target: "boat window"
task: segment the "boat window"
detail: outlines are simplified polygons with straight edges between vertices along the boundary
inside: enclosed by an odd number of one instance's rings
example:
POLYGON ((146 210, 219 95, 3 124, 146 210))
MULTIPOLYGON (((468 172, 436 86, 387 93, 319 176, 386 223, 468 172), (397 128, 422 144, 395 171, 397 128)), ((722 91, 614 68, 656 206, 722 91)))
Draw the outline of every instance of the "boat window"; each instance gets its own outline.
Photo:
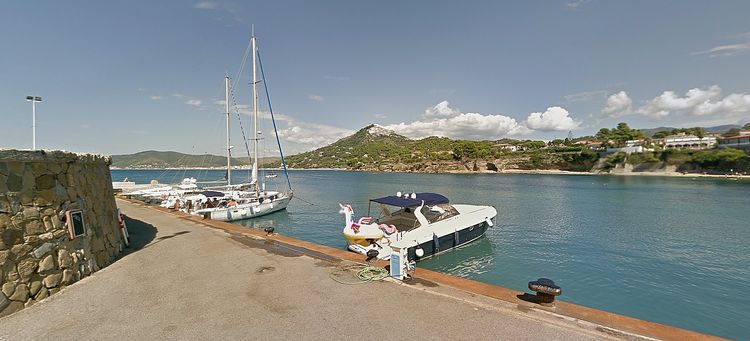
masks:
POLYGON ((438 204, 440 205, 428 206, 425 205, 421 210, 421 212, 425 217, 429 223, 434 223, 448 218, 459 214, 457 210, 452 206, 448 204, 438 204))

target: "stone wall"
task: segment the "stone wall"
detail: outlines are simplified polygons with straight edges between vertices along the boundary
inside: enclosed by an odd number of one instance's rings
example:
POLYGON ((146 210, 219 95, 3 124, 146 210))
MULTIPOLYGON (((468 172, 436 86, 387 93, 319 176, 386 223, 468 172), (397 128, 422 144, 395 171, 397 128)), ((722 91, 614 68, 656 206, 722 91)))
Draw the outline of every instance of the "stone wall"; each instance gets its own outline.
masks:
POLYGON ((83 155, 59 151, 34 151, 0 150, 0 286, 0 316, 4 316, 29 306, 111 263, 122 250, 123 241, 116 215, 116 209, 109 168, 112 160, 108 157, 93 155, 83 155), (85 235, 71 239, 65 221, 65 213, 70 210, 82 210, 85 224, 85 235))

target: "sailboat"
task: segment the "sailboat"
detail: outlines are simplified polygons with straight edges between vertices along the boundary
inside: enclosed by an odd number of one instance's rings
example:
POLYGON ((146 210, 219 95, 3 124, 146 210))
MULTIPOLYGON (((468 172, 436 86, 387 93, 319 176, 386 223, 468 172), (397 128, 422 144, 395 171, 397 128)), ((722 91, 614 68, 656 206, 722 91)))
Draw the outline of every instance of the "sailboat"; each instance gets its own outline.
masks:
POLYGON ((259 82, 257 76, 258 54, 256 37, 253 33, 251 40, 252 50, 252 70, 253 134, 253 162, 250 183, 231 185, 231 148, 229 134, 229 119, 230 111, 229 104, 230 80, 226 77, 227 144, 227 161, 228 199, 210 203, 193 212, 210 219, 222 221, 233 221, 253 218, 286 209, 293 196, 293 192, 288 178, 288 174, 278 135, 273 118, 273 110, 269 107, 281 159, 281 166, 287 178, 288 191, 279 191, 267 190, 265 182, 258 176, 259 168, 258 162, 259 158, 259 143, 260 139, 258 125, 258 95, 257 86, 259 82))

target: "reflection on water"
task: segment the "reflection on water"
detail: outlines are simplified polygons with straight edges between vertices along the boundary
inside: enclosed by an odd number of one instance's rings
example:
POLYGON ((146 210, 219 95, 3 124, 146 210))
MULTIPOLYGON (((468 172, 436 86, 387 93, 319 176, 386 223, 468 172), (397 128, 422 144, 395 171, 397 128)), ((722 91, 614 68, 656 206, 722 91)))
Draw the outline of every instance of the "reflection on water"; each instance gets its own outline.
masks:
MULTIPOLYGON (((419 263, 419 267, 440 271, 518 290, 525 290, 528 281, 541 277, 551 278, 564 289, 561 300, 735 339, 750 339, 750 331, 742 324, 750 301, 750 295, 737 295, 737 288, 750 288, 750 235, 748 205, 750 194, 750 181, 728 181, 724 179, 698 179, 600 176, 404 174, 331 171, 290 171, 295 197, 286 210, 238 224, 254 228, 274 226, 278 233, 344 250, 346 244, 341 235, 344 222, 337 203, 352 203, 357 217, 367 215, 368 199, 403 192, 441 192, 454 203, 491 204, 499 211, 495 226, 488 230, 485 237, 465 247, 419 263)), ((158 171, 112 171, 114 179, 128 178, 142 184, 156 178, 163 182, 175 182, 185 176, 195 176, 202 180, 217 180, 223 178, 224 171, 158 171)))
POLYGON ((437 271, 449 273, 460 277, 471 278, 474 276, 484 274, 490 271, 494 260, 493 248, 491 243, 488 238, 483 237, 469 244, 426 260, 419 263, 419 266, 431 269, 437 271))

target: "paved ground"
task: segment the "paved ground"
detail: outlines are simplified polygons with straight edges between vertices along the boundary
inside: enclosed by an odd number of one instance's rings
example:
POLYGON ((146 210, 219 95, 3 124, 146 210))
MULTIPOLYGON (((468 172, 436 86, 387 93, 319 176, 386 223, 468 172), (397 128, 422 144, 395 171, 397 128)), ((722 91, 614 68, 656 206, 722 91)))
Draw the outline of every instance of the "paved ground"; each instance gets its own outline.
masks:
POLYGON ((359 285, 346 285, 335 282, 329 276, 330 271, 340 265, 334 261, 312 258, 253 237, 237 236, 118 199, 118 204, 131 219, 129 225, 137 249, 108 267, 29 308, 0 320, 0 340, 39 339, 186 339, 319 340, 323 339, 378 340, 388 339, 435 340, 550 340, 569 339, 580 340, 610 338, 607 334, 597 332, 594 326, 520 308, 514 305, 442 286, 416 284, 406 285, 393 282, 378 282, 359 285))

